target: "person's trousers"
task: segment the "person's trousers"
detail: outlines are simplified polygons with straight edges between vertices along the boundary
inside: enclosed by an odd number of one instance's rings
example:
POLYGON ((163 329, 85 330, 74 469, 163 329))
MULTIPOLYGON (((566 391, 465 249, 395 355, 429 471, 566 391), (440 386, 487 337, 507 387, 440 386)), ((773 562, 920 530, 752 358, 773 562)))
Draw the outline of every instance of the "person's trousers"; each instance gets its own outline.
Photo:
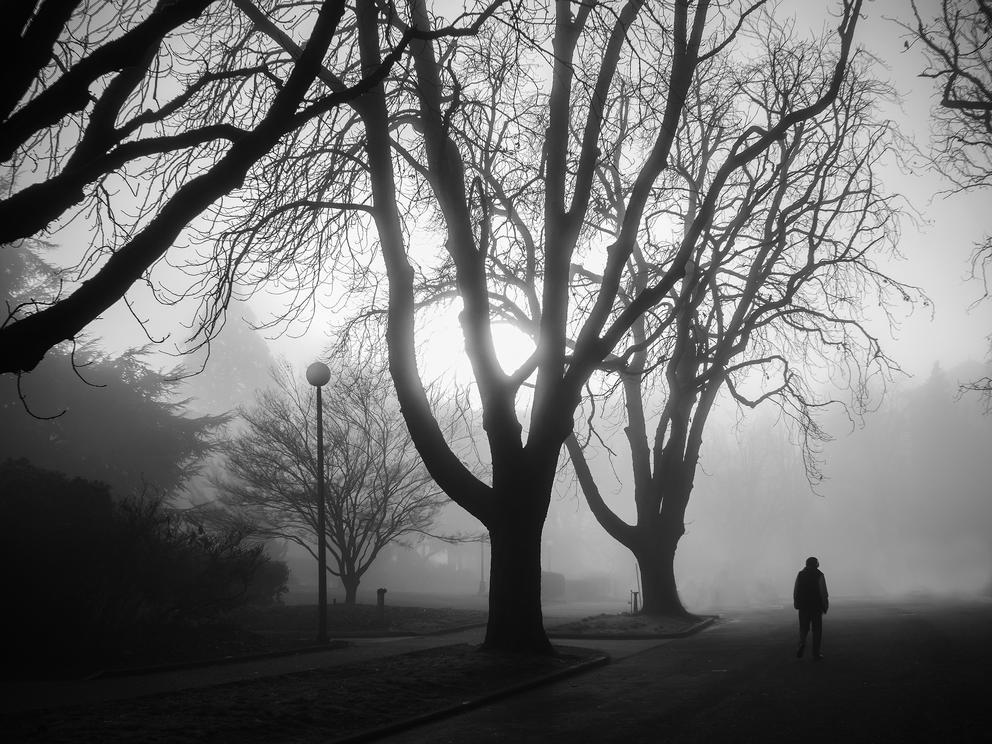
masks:
POLYGON ((813 656, 820 655, 822 636, 822 613, 817 611, 799 610, 799 640, 800 646, 804 646, 811 626, 813 633, 813 656))

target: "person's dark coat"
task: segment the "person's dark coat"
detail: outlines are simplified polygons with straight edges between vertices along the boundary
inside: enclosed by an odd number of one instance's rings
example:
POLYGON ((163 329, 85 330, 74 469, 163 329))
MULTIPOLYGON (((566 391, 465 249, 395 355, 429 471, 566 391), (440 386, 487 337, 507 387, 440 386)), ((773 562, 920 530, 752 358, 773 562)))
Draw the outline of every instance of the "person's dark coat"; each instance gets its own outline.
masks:
POLYGON ((822 613, 826 613, 828 609, 828 594, 824 575, 818 568, 807 566, 797 574, 794 590, 794 608, 802 611, 822 613))

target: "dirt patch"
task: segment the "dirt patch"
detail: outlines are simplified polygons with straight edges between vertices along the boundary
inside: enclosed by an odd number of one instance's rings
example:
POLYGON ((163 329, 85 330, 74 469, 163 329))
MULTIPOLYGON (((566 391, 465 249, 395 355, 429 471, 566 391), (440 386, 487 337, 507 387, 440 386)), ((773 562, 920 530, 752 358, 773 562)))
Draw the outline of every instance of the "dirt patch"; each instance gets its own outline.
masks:
POLYGON ((283 742, 295 744, 324 743, 433 712, 463 705, 505 689, 586 664, 598 657, 598 653, 580 648, 559 647, 557 656, 537 657, 486 653, 465 644, 426 650, 354 664, 168 694, 81 707, 39 711, 6 717, 2 727, 11 741, 23 742, 140 742, 144 743, 237 741, 241 744, 283 742))

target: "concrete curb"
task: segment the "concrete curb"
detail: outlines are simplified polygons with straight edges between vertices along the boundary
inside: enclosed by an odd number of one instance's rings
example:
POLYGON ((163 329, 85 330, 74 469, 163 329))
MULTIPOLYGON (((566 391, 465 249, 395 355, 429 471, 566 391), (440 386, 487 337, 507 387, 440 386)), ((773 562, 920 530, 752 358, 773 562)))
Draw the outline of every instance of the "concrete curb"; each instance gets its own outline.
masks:
POLYGON ((521 693, 568 677, 577 675, 608 664, 610 660, 609 655, 601 654, 564 669, 536 677, 530 680, 503 688, 482 696, 445 708, 439 709, 344 737, 330 740, 329 744, 356 744, 373 740, 403 731, 466 711, 481 707, 495 701, 521 693))
MULTIPOLYGON (((364 731, 348 736, 331 740, 328 744, 357 744, 374 740, 483 706, 517 694, 607 665, 611 658, 606 654, 600 654, 566 669, 540 676, 458 704, 364 731)), ((547 631, 549 638, 603 640, 640 640, 684 638, 694 634, 713 624, 720 616, 707 616, 686 630, 667 634, 556 634, 553 630, 547 631)))
POLYGON ((631 640, 674 639, 688 637, 708 627, 718 620, 720 616, 707 616, 697 623, 685 630, 672 633, 627 633, 623 632, 615 633, 571 633, 567 631, 557 632, 553 629, 549 630, 547 634, 550 638, 559 639, 617 640, 631 640))

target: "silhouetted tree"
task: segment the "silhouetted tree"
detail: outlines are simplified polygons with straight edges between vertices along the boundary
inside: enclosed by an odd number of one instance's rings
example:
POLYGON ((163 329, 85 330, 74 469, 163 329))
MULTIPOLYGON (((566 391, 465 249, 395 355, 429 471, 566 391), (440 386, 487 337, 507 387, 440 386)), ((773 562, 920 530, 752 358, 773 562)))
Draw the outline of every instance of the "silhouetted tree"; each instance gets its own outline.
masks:
MULTIPOLYGON (((933 165, 953 182, 955 190, 988 189, 992 184, 992 2, 988 0, 940 0, 935 12, 930 6, 922 13, 917 2, 911 2, 915 25, 903 27, 923 45, 928 64, 920 76, 938 81, 940 88, 939 104, 932 112, 934 135, 932 158, 933 165)), ((992 262, 992 237, 987 236, 984 241, 976 246, 972 256, 972 276, 981 278, 985 289, 984 299, 989 297, 992 262)), ((983 396, 987 410, 992 410, 992 378, 985 376, 963 386, 964 390, 976 391, 983 396)))
MULTIPOLYGON (((106 483, 121 497, 150 488, 162 496, 172 496, 210 451, 213 434, 224 420, 220 417, 188 417, 184 401, 176 399, 177 383, 171 373, 153 369, 145 362, 143 350, 133 350, 116 357, 101 351, 95 344, 76 345, 63 344, 55 348, 31 376, 19 379, 8 375, 0 379, 0 449, 6 457, 30 459, 35 465, 106 483)), ((24 241, 0 251, 0 274, 5 294, 12 304, 30 303, 33 296, 55 283, 56 272, 38 255, 40 247, 24 241)))
MULTIPOLYGON (((399 411, 384 364, 377 367, 368 360, 348 360, 338 358, 330 384, 323 391, 326 535, 330 559, 327 571, 341 580, 348 604, 354 603, 361 577, 388 543, 429 530, 443 499, 417 454, 399 411)), ((245 430, 235 436, 226 449, 226 468, 230 477, 218 479, 219 501, 233 518, 259 537, 290 539, 316 557, 317 509, 316 411, 313 388, 296 380, 287 366, 275 373, 276 388, 259 394, 255 406, 240 409, 245 430)))
POLYGON ((5 303, 8 314, 12 314, 16 308, 33 304, 36 297, 47 295, 57 288, 57 270, 39 255, 47 246, 36 241, 20 241, 4 248, 0 255, 0 297, 5 303))
POLYGON ((88 346, 73 353, 71 349, 56 348, 29 378, 20 383, 9 377, 0 379, 0 412, 4 420, 0 432, 0 450, 8 457, 25 457, 37 465, 107 483, 121 496, 150 488, 162 496, 170 496, 188 479, 211 449, 214 435, 224 417, 188 417, 183 401, 175 400, 176 380, 168 373, 153 369, 144 362, 142 350, 130 351, 115 357, 88 346), (52 418, 37 418, 31 411, 46 414, 52 418), (27 400, 30 411, 26 409, 20 395, 27 400))
MULTIPOLYGON (((896 229, 893 198, 885 194, 874 171, 892 142, 887 124, 875 118, 875 103, 885 92, 855 59, 826 115, 796 127, 727 182, 704 234, 696 243, 684 279, 672 289, 660 313, 641 316, 632 326, 632 342, 625 354, 608 357, 604 370, 620 379, 613 391, 608 380, 600 386, 622 400, 624 432, 629 443, 636 517, 632 525, 622 520, 602 499, 577 437, 566 441, 584 495, 605 530, 633 552, 640 568, 644 613, 685 615, 675 582, 674 558, 682 534, 706 423, 721 389, 740 405, 753 408, 767 399, 798 424, 810 479, 819 479, 814 446, 825 437, 814 412, 829 403, 815 378, 825 371, 836 385, 850 387, 853 407, 862 411, 868 401, 868 379, 897 369, 862 322, 867 308, 887 312, 895 301, 925 300, 918 291, 885 275, 875 260, 895 251, 896 229)), ((766 52, 741 68, 710 67, 697 78, 696 107, 686 111, 671 164, 672 181, 650 206, 672 226, 675 241, 695 220, 701 198, 735 136, 726 123, 739 119, 763 123, 806 105, 803 76, 807 62, 823 53, 815 44, 790 41, 791 28, 770 24, 762 38, 766 52)), ((630 282, 622 297, 632 297, 663 269, 673 250, 661 228, 632 253, 630 282)), ((625 184, 619 164, 626 153, 618 152, 604 164, 602 178, 618 185, 602 208, 604 216, 620 229, 625 184)), ((627 120, 637 119, 646 103, 626 100, 627 120)), ((592 288, 603 278, 582 266, 575 268, 592 288)), ((594 410, 613 410, 602 402, 594 410)))
POLYGON ((231 306, 228 311, 230 319, 208 346, 201 349, 183 362, 185 373, 183 381, 177 388, 190 399, 189 406, 201 412, 222 415, 230 412, 254 398, 256 392, 272 384, 270 372, 276 361, 261 332, 255 329, 256 315, 245 305, 231 306))
MULTIPOLYGON (((738 15, 720 3, 678 1, 660 8, 635 0, 579 4, 558 0, 551 14, 543 4, 518 4, 513 31, 494 24, 477 37, 449 43, 414 41, 407 76, 373 88, 358 111, 364 125, 373 213, 389 282, 387 335, 392 375, 411 435, 430 472, 448 495, 486 525, 491 538, 490 612, 485 644, 488 649, 550 652, 541 614, 541 536, 562 449, 589 376, 627 340, 636 321, 647 312, 664 316, 669 293, 692 274, 691 260, 712 220, 725 184, 793 131, 827 113, 843 83, 861 2, 842 2, 836 55, 802 60, 803 105, 776 113, 765 123, 734 122, 734 139, 700 199, 699 210, 663 268, 631 297, 621 300, 632 255, 650 227, 649 202, 670 162, 679 125, 699 67, 732 52, 735 38, 761 3, 746 5, 738 15), (491 461, 491 482, 481 481, 453 452, 433 414, 416 364, 417 275, 401 219, 400 199, 413 214, 427 214, 444 249, 439 256, 416 257, 425 287, 434 298, 458 298, 465 347, 481 402, 491 461), (611 187, 596 180, 600 161, 618 148, 616 99, 627 94, 621 81, 636 77, 640 91, 657 105, 636 125, 639 148, 623 166, 631 185, 619 229, 604 237, 594 206, 596 191, 611 187), (537 345, 521 368, 507 373, 500 364, 492 325, 509 319, 529 327, 537 345), (594 292, 586 292, 573 267, 582 255, 595 262, 603 278, 594 292), (529 403, 526 422, 517 409, 529 403)), ((372 8, 362 6, 357 18, 364 68, 379 66, 380 29, 372 8)), ((409 23, 422 27, 429 21, 425 2, 414 0, 409 23)))

